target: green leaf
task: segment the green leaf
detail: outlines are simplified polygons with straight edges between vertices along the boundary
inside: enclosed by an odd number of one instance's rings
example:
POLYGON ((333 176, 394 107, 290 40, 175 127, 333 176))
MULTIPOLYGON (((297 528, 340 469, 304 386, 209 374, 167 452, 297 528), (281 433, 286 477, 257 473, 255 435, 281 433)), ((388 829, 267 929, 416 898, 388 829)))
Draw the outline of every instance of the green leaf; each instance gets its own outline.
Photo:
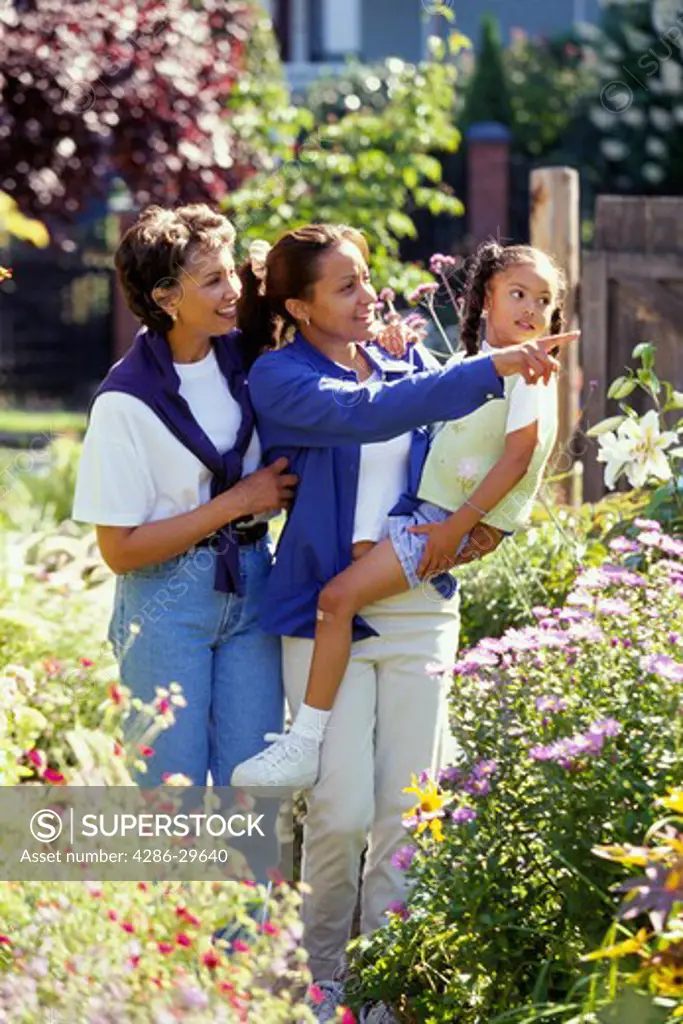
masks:
POLYGON ((642 386, 648 390, 651 394, 658 394, 661 388, 659 380, 655 373, 650 369, 639 369, 637 372, 637 377, 642 386))
POLYGON ((678 410, 683 409, 683 392, 674 390, 672 389, 667 401, 664 411, 678 410))
POLYGON ((656 346, 648 342, 643 342, 635 346, 632 353, 632 358, 637 359, 641 359, 644 369, 651 369, 654 365, 656 350, 656 346))
POLYGON ((414 238, 418 235, 414 223, 406 214, 393 210, 387 216, 387 222, 392 232, 399 238, 405 237, 414 238))
POLYGON ((597 424, 586 431, 586 436, 591 437, 597 437, 602 435, 609 431, 616 430, 621 423, 628 418, 625 416, 614 416, 606 419, 597 424))
POLYGON ((607 397, 618 401, 626 397, 632 393, 637 385, 636 380, 632 377, 624 377, 623 376, 615 379, 610 386, 607 397))

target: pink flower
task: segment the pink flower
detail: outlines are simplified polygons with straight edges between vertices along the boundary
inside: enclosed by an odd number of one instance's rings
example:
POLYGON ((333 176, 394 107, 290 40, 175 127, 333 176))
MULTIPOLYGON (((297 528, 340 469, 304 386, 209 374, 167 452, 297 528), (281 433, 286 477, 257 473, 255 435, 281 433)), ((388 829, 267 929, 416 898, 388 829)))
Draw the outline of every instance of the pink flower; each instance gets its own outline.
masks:
POLYGON ((356 1019, 354 1015, 350 1009, 344 1006, 344 1011, 341 1020, 341 1024, 356 1024, 356 1019))
POLYGON ((389 303, 393 303, 396 297, 395 293, 393 289, 389 287, 386 287, 381 290, 379 298, 382 302, 389 303))
POLYGON ((658 521, 639 517, 634 518, 634 525, 642 530, 646 530, 661 531, 661 525, 658 521))
POLYGON ((159 952, 165 955, 172 953, 174 948, 173 944, 168 942, 157 942, 157 948, 159 952))
POLYGON ((201 960, 204 965, 210 970, 214 970, 220 963, 220 958, 214 950, 210 950, 202 955, 201 960))
POLYGON ((86 657, 79 658, 79 662, 84 668, 88 668, 94 666, 94 661, 86 657))
POLYGON ((123 703, 123 693, 120 687, 114 683, 109 686, 109 696, 114 704, 119 705, 123 703))
POLYGON ((404 920, 407 920, 410 916, 410 912, 404 902, 399 900, 392 900, 387 909, 387 914, 396 915, 400 917, 404 920))
POLYGON ((150 757, 154 755, 154 749, 148 746, 144 745, 140 745, 139 749, 142 756, 145 757, 150 757))
POLYGON ((177 944, 186 948, 192 945, 192 939, 185 933, 177 933, 176 940, 177 944))
POLYGON ((135 930, 132 923, 127 921, 123 921, 121 926, 124 931, 129 934, 134 934, 135 930))
POLYGON ((322 990, 317 984, 314 984, 309 987, 308 994, 309 999, 316 1006, 321 1004, 325 1000, 325 995, 322 990))
POLYGON ((11 944, 11 940, 9 936, 2 934, 4 935, 0 935, 0 945, 9 945, 11 944))
POLYGON ((44 778, 49 782, 55 785, 64 784, 66 780, 63 774, 53 769, 47 768, 44 773, 44 778))
POLYGON ((232 945, 234 951, 240 953, 249 953, 251 950, 249 945, 241 940, 237 939, 232 945))
POLYGON ((47 763, 46 755, 41 751, 37 749, 32 749, 26 753, 27 759, 42 773, 47 763))
POLYGON ((265 922, 263 926, 263 933, 273 936, 279 936, 280 932, 279 927, 271 922, 265 922))

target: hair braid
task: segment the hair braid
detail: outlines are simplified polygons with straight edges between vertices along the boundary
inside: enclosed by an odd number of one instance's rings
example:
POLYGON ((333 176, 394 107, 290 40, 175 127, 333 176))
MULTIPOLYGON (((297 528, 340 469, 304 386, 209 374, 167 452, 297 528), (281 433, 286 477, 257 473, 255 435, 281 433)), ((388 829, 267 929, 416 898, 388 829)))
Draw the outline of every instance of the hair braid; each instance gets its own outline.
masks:
POLYGON ((473 257, 468 270, 465 288, 463 311, 461 325, 461 339, 465 347, 467 357, 474 355, 479 351, 480 326, 485 302, 487 285, 493 274, 504 268, 504 248, 496 242, 486 242, 479 246, 473 257))

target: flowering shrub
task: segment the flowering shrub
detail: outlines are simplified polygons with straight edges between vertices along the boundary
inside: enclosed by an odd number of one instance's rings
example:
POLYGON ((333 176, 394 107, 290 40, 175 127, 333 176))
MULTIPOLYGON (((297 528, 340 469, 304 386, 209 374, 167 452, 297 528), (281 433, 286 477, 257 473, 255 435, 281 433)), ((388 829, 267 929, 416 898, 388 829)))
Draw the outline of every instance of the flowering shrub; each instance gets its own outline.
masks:
POLYGON ((674 423, 669 421, 683 410, 683 392, 677 391, 669 381, 660 381, 655 371, 656 346, 642 342, 633 349, 633 358, 640 361, 641 366, 635 371, 627 367, 626 375, 616 379, 609 388, 608 397, 617 401, 622 411, 621 415, 610 417, 587 432, 591 436, 597 436, 599 445, 598 461, 605 463, 605 485, 612 490, 623 475, 633 487, 642 488, 652 484, 660 484, 652 499, 647 515, 654 515, 673 529, 683 530, 683 418, 674 423), (655 406, 641 417, 625 400, 637 389, 643 391, 655 406))
POLYGON ((0 1019, 17 1024, 29 1024, 49 1018, 57 1024, 171 1024, 185 1022, 312 1022, 316 1018, 302 1003, 310 978, 300 944, 302 929, 298 914, 299 894, 284 885, 274 889, 268 922, 261 926, 247 913, 257 891, 246 886, 196 882, 170 885, 146 883, 0 883, 0 1019), (227 921, 239 921, 243 930, 231 951, 212 936, 227 921))
POLYGON ((419 779, 416 807, 406 821, 415 852, 400 852, 414 886, 404 905, 395 908, 385 929, 354 942, 355 964, 350 991, 355 1004, 382 999, 405 1019, 472 1024, 541 1019, 554 1007, 553 1019, 571 1019, 588 975, 579 958, 599 945, 611 920, 610 886, 616 871, 609 861, 596 862, 591 852, 596 842, 621 843, 652 822, 651 792, 676 783, 681 773, 683 646, 680 611, 683 594, 683 541, 668 536, 655 521, 636 519, 637 538, 613 540, 606 560, 579 572, 562 608, 536 607, 534 626, 508 630, 501 638, 485 638, 461 656, 453 671, 452 728, 461 748, 461 760, 434 780, 419 779))

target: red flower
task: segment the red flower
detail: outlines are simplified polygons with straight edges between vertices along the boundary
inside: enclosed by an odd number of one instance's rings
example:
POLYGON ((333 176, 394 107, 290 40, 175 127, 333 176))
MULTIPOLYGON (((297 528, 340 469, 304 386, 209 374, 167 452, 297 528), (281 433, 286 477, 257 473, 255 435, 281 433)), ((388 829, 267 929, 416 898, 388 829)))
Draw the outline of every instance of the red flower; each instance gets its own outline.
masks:
POLYGON ((47 763, 45 754, 35 748, 25 753, 26 757, 41 773, 47 763))
POLYGON ((158 951, 163 954, 169 954, 173 951, 174 947, 172 943, 164 942, 159 942, 157 945, 158 951))
POLYGON ((233 951, 240 953, 246 953, 250 952, 250 946, 241 940, 236 940, 233 944, 233 951))
POLYGON ((119 705, 123 703, 123 693, 120 687, 116 684, 110 684, 109 689, 109 696, 114 704, 119 705))
POLYGON ((341 1007, 344 1011, 341 1020, 341 1024, 356 1024, 356 1019, 352 1011, 345 1007, 341 1007))
POLYGON ((189 936, 184 933, 179 933, 176 937, 176 942, 180 945, 184 947, 188 947, 192 945, 192 940, 189 936))
POLYGON ((125 752, 123 746, 119 742, 115 740, 114 743, 114 752, 113 750, 115 756, 123 756, 125 752))
POLYGON ((204 965, 211 970, 214 970, 220 963, 220 958, 214 950, 210 950, 202 955, 201 960, 204 965))
POLYGON ((170 701, 165 698, 161 698, 156 701, 155 706, 158 711, 162 714, 167 714, 171 707, 170 701))
POLYGON ((275 936, 280 936, 280 930, 278 926, 270 922, 265 922, 263 926, 263 932, 270 935, 275 936))
POLYGON ((140 752, 143 757, 150 757, 154 755, 154 749, 148 746, 144 745, 139 745, 140 752))
POLYGON ((133 924, 127 921, 123 921, 121 925, 122 929, 129 934, 134 934, 135 930, 133 924))
POLYGON ((138 890, 144 891, 148 891, 149 888, 146 882, 138 882, 137 885, 138 890))
POLYGON ((11 940, 9 936, 5 935, 0 935, 0 945, 9 945, 11 944, 11 940))
POLYGON ((139 965, 141 959, 140 955, 134 955, 129 958, 128 962, 130 966, 134 968, 139 965))
POLYGON ((117 912, 113 910, 109 910, 107 915, 110 920, 115 922, 118 921, 118 916, 117 912))
POLYGON ((94 661, 90 659, 85 657, 79 658, 79 662, 83 667, 88 668, 94 666, 94 661))
POLYGON ((53 769, 47 768, 44 773, 44 778, 49 782, 55 785, 64 784, 66 780, 63 774, 53 769))

